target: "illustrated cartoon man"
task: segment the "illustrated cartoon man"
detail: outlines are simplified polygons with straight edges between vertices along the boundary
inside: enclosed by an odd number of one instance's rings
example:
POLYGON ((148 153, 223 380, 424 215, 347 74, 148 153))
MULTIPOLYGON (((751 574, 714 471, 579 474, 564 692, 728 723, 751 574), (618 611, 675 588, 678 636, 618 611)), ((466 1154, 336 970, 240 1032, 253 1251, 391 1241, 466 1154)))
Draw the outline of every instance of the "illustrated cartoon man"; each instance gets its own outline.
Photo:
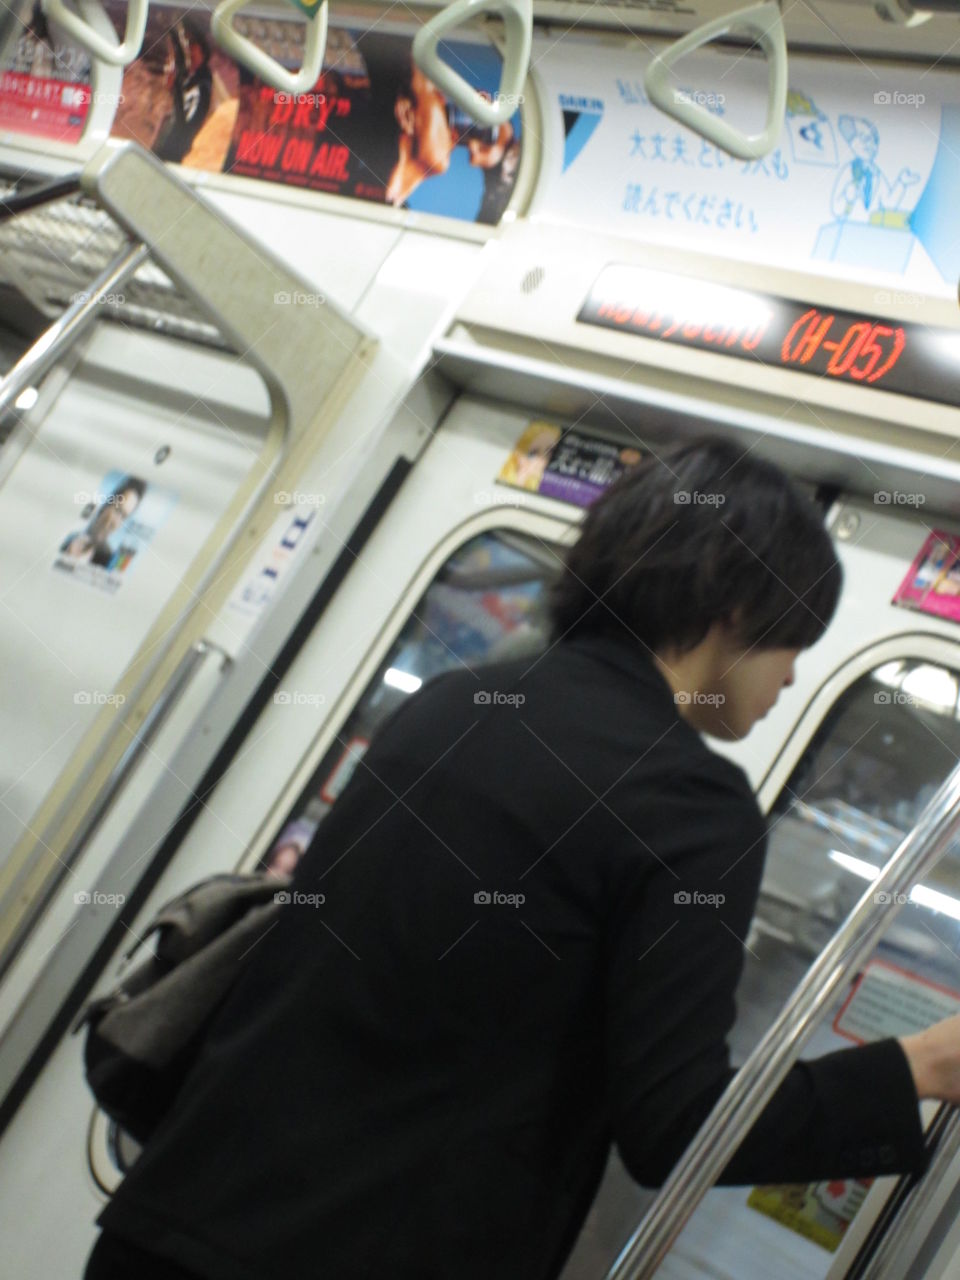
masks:
POLYGON ((876 163, 876 157, 879 147, 879 135, 875 125, 868 119, 845 114, 839 117, 838 130, 853 152, 853 158, 841 169, 834 186, 831 203, 834 216, 840 220, 869 221, 874 212, 885 210, 899 210, 908 188, 920 181, 920 175, 905 167, 901 169, 895 183, 891 183, 876 163))

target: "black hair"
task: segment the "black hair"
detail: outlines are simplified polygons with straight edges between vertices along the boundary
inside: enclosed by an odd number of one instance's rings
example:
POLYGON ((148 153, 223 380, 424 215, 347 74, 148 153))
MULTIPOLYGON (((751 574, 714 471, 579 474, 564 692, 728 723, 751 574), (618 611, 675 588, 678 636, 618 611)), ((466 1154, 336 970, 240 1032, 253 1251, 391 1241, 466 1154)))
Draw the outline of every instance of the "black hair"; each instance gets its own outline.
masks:
POLYGON ((647 457, 629 469, 587 510, 578 541, 568 553, 560 576, 548 587, 547 602, 552 641, 577 633, 614 631, 635 638, 653 652, 668 647, 685 652, 699 643, 716 620, 737 625, 737 636, 746 648, 807 648, 820 638, 835 612, 843 575, 819 509, 778 466, 720 438, 706 438, 647 457))
POLYGON ((413 65, 411 53, 396 36, 379 32, 364 32, 358 36, 355 46, 363 59, 367 71, 370 99, 376 113, 396 135, 398 127, 394 118, 394 107, 398 98, 404 97, 413 101, 413 65))
POLYGON ((116 498, 127 491, 133 491, 137 494, 138 502, 143 498, 146 488, 146 483, 143 479, 130 475, 126 475, 115 487, 110 496, 111 499, 116 498))
POLYGON ((192 14, 188 14, 180 20, 189 44, 198 46, 205 61, 210 58, 210 44, 208 35, 202 22, 192 14))

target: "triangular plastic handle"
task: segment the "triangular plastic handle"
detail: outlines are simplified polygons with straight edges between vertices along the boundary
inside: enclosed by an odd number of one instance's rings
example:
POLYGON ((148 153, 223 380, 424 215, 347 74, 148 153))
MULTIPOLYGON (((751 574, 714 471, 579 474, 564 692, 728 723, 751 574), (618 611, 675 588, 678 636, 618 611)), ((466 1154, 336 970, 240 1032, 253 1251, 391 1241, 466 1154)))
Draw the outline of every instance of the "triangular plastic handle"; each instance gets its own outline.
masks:
POLYGON ((105 37, 95 30, 80 16, 67 8, 63 0, 40 0, 43 14, 77 43, 95 57, 112 65, 126 66, 136 58, 142 46, 147 18, 148 0, 129 0, 123 41, 119 44, 105 37))
POLYGON ((522 91, 528 72, 532 40, 533 0, 454 0, 422 26, 413 40, 412 51, 413 60, 423 73, 457 105, 483 125, 494 126, 510 120, 522 99, 522 91), (499 13, 504 20, 506 40, 500 88, 493 102, 487 100, 440 58, 437 47, 439 40, 451 30, 472 18, 485 13, 499 13))
POLYGON ((765 0, 713 20, 697 28, 655 57, 646 70, 644 84, 650 100, 660 109, 710 142, 741 159, 757 159, 769 153, 778 143, 784 123, 787 92, 787 47, 779 5, 775 0, 765 0), (682 95, 668 81, 678 59, 734 29, 751 36, 759 42, 768 59, 768 104, 766 124, 762 132, 754 135, 743 134, 682 95))
POLYGON ((278 90, 295 96, 310 92, 321 76, 327 38, 328 2, 324 0, 316 14, 306 20, 306 38, 301 68, 298 74, 293 74, 246 37, 239 34, 231 24, 231 19, 249 0, 222 0, 211 16, 211 31, 216 41, 230 56, 253 72, 260 80, 278 90))

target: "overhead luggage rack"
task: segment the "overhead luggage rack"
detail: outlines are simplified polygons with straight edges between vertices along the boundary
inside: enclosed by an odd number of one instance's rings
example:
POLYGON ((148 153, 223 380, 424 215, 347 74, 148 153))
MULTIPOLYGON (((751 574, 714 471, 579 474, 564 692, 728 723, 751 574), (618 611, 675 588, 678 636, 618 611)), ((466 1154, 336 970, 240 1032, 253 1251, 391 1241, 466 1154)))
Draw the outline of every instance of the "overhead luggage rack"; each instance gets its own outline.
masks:
MULTIPOLYGON (((51 318, 60 315, 80 293, 86 292, 126 243, 126 234, 109 213, 79 190, 0 221, 0 295, 12 287, 38 311, 51 318)), ((230 351, 233 347, 194 299, 178 287, 153 260, 147 260, 125 281, 121 292, 104 295, 99 301, 99 314, 134 326, 230 351)), ((0 188, 0 202, 20 194, 19 186, 5 183, 0 188)))

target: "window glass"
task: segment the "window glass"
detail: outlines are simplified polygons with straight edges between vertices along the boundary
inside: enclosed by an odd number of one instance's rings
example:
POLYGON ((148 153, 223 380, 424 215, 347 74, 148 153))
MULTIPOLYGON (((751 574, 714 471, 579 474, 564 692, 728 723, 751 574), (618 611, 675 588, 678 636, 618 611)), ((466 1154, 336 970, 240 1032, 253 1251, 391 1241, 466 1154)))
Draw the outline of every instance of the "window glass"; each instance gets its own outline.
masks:
POLYGON ((546 642, 545 586, 560 568, 560 552, 532 536, 497 529, 472 537, 450 556, 417 603, 373 679, 368 684, 258 866, 281 875, 292 872, 325 814, 342 792, 379 725, 427 679, 463 664, 471 668, 542 648, 546 642))

